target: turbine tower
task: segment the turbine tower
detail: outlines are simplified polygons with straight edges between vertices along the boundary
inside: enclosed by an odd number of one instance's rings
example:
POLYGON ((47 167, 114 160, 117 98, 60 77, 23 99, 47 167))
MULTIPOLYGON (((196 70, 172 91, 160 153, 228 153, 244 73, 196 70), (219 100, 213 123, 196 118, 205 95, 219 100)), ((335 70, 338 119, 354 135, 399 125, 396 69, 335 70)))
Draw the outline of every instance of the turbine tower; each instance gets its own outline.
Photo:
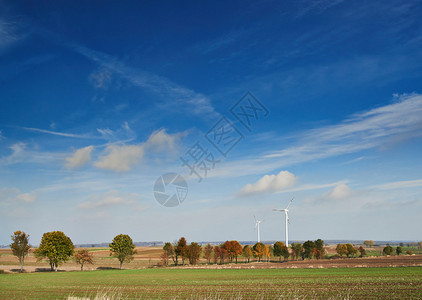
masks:
POLYGON ((288 214, 288 209, 294 198, 294 196, 290 201, 289 203, 285 209, 273 209, 273 211, 284 212, 285 216, 285 243, 286 247, 289 247, 288 240, 288 225, 289 221, 288 214))
POLYGON ((257 242, 260 243, 260 226, 259 228, 260 223, 261 223, 265 220, 257 220, 255 216, 254 215, 255 223, 255 229, 257 229, 257 242))

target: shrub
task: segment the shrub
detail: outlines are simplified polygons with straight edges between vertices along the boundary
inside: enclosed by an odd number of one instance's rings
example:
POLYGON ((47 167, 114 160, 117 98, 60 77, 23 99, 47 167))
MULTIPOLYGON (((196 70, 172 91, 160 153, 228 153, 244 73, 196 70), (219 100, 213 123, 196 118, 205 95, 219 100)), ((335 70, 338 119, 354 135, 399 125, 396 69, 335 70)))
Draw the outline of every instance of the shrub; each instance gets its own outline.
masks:
POLYGON ((393 249, 392 247, 388 245, 389 246, 387 246, 383 249, 383 253, 386 255, 392 255, 394 250, 393 249))

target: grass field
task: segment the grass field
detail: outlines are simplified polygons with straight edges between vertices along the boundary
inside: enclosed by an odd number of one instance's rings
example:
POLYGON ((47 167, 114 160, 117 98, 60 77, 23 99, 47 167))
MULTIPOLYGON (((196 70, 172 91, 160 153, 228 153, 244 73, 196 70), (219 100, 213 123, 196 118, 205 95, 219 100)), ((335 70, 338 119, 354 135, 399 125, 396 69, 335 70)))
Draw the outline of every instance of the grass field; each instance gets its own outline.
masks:
POLYGON ((0 299, 66 299, 69 295, 83 297, 95 295, 98 291, 102 292, 121 293, 124 299, 199 299, 328 299, 351 299, 372 298, 397 299, 422 298, 422 267, 398 267, 394 268, 353 268, 331 269, 239 269, 235 270, 225 269, 171 269, 116 270, 77 272, 6 274, 0 274, 0 299))

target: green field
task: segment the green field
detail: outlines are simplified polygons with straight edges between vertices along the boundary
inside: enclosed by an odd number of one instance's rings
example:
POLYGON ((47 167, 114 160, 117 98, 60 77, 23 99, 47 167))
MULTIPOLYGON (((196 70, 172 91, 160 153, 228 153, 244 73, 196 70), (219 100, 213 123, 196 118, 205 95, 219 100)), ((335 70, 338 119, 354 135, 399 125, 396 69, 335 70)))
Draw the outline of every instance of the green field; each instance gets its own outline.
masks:
POLYGON ((145 299, 184 299, 188 298, 217 299, 285 299, 310 299, 317 298, 324 299, 328 298, 337 299, 358 299, 372 297, 388 299, 422 298, 422 267, 400 267, 395 268, 355 268, 333 269, 219 269, 168 269, 116 270, 76 272, 10 274, 0 274, 0 299, 66 299, 68 295, 79 296, 92 296, 98 292, 121 293, 124 299, 140 298, 145 299))

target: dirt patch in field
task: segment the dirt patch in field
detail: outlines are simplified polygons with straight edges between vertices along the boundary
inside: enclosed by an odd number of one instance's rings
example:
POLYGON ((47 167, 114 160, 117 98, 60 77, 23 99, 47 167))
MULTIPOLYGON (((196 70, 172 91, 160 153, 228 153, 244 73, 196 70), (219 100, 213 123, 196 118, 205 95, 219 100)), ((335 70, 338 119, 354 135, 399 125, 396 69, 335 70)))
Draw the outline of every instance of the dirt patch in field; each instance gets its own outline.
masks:
POLYGON ((422 255, 407 255, 403 256, 372 257, 354 258, 323 259, 319 260, 305 260, 281 262, 257 262, 236 264, 214 265, 207 266, 203 265, 197 266, 183 266, 183 268, 212 268, 223 269, 227 268, 230 269, 243 268, 252 269, 289 268, 343 268, 350 267, 354 268, 365 267, 390 267, 413 266, 422 266, 422 255))

